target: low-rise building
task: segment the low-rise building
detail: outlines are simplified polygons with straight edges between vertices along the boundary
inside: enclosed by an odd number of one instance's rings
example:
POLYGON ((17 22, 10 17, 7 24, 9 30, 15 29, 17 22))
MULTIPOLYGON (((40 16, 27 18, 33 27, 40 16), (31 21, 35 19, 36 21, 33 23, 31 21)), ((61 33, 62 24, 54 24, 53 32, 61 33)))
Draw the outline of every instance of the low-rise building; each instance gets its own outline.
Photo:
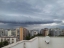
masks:
POLYGON ((9 44, 16 43, 17 42, 16 38, 17 39, 16 37, 7 37, 3 36, 5 37, 0 37, 0 42, 7 41, 8 41, 9 44))

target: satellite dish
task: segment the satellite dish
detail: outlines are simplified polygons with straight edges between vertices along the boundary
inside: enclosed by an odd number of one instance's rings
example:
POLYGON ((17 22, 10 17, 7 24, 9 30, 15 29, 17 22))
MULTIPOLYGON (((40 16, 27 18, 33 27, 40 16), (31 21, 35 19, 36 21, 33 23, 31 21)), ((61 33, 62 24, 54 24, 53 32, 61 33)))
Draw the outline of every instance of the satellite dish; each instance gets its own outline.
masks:
POLYGON ((45 41, 48 45, 50 41, 50 37, 48 36, 45 37, 45 41))

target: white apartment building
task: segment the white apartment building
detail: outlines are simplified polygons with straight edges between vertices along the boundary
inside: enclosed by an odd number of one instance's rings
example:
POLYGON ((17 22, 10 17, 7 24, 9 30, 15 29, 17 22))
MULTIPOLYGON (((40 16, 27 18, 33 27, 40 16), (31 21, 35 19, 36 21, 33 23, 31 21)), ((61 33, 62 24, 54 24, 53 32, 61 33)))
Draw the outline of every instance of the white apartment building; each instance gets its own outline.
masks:
POLYGON ((64 37, 64 29, 62 29, 61 35, 63 35, 64 37))
POLYGON ((10 30, 12 29, 8 29, 6 30, 5 31, 5 36, 9 36, 7 37, 12 36, 16 36, 16 30, 14 29, 10 30))
POLYGON ((54 28, 56 29, 53 29, 53 32, 54 36, 58 36, 62 34, 62 30, 58 28, 54 28))
POLYGON ((10 42, 8 43, 10 44, 18 42, 16 41, 16 37, 0 37, 0 42, 6 41, 10 42))
POLYGON ((11 36, 12 35, 12 31, 9 29, 10 30, 5 30, 5 35, 7 36, 11 36))
POLYGON ((16 37, 16 29, 12 29, 11 31, 12 31, 11 35, 12 33, 12 36, 16 37))
POLYGON ((5 36, 16 36, 16 30, 14 29, 5 29, 7 30, 3 29, 0 29, 0 37, 5 36))

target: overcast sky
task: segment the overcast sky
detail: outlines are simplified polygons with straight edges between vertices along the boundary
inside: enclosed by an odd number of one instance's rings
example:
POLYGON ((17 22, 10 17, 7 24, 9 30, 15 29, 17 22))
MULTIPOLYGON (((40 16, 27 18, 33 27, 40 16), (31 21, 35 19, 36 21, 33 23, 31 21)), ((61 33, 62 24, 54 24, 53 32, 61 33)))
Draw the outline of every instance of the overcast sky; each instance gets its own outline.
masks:
POLYGON ((25 27, 29 29, 36 29, 34 28, 39 29, 44 28, 49 27, 47 28, 55 27, 59 27, 63 28, 64 26, 64 0, 0 0, 0 28, 15 28, 20 26, 25 27))

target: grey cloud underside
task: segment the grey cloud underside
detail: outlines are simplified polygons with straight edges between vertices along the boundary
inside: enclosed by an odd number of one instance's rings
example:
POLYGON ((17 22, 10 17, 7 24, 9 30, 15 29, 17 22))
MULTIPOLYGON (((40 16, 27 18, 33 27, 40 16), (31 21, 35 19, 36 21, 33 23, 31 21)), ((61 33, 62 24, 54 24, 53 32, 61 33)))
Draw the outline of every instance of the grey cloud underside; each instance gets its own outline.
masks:
POLYGON ((2 23, 6 24, 6 23, 11 25, 12 24, 20 25, 23 24, 27 25, 28 24, 44 24, 53 23, 55 21, 47 21, 35 22, 17 22, 13 21, 15 22, 11 21, 0 21, 0 23, 2 23))
MULTIPOLYGON (((33 8, 32 7, 29 3, 25 2, 19 2, 19 1, 7 3, 1 1, 0 4, 0 9, 4 10, 2 11, 7 11, 19 13, 27 14, 31 14, 35 12, 39 12, 40 10, 33 8)), ((12 0, 12 1, 13 1, 14 0, 12 0)))
POLYGON ((62 25, 64 25, 64 23, 61 22, 64 20, 64 0, 0 0, 0 23, 2 23, 6 24, 10 27, 11 26, 25 26, 37 24, 47 24, 54 23, 62 25))

